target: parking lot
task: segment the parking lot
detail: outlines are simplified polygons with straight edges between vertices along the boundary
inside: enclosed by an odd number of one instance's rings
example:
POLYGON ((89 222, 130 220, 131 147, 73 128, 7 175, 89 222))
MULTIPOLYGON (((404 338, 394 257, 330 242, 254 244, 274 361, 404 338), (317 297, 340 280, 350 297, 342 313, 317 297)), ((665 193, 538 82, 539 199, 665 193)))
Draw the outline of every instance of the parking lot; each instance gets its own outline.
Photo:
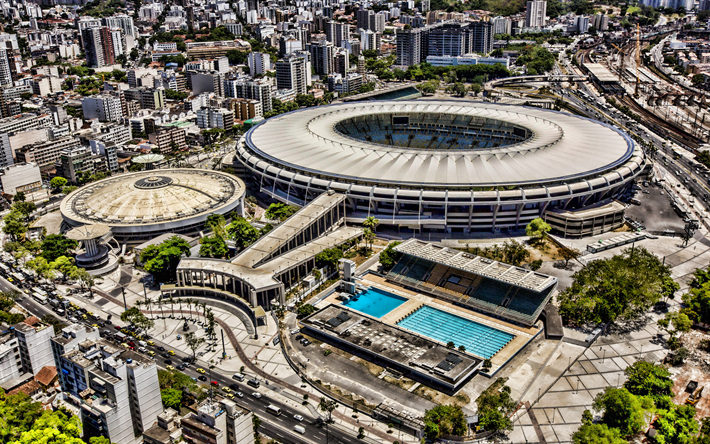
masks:
POLYGON ((649 232, 661 232, 665 230, 672 230, 678 233, 682 232, 685 224, 672 207, 670 199, 666 192, 661 187, 651 185, 645 187, 639 184, 641 189, 636 192, 635 197, 640 201, 640 205, 631 204, 627 209, 625 215, 631 219, 642 223, 649 232))

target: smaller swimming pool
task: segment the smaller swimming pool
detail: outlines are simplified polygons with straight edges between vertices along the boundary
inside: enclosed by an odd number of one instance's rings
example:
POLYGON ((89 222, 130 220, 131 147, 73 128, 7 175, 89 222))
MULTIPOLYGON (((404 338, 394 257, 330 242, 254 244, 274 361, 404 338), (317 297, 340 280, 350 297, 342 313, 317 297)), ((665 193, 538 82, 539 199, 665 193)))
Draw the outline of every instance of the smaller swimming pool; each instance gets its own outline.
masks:
POLYGON ((373 287, 360 294, 355 298, 352 298, 348 301, 341 303, 350 308, 379 319, 402 304, 407 301, 407 299, 385 291, 373 287))

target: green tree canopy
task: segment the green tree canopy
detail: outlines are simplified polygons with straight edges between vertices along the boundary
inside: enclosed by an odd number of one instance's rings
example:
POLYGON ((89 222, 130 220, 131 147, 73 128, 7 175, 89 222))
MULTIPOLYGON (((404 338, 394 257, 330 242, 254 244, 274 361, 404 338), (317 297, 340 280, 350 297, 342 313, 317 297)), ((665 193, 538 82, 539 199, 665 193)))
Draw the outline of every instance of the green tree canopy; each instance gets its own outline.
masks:
POLYGON ((438 405, 432 409, 425 411, 424 419, 426 436, 431 439, 435 439, 444 434, 457 435, 462 436, 466 434, 467 427, 464 415, 461 407, 453 405, 438 405))
POLYGON ((175 270, 180 260, 183 255, 189 256, 190 252, 190 245, 183 239, 178 236, 173 236, 157 245, 150 245, 141 252, 141 260, 144 264, 146 270, 155 276, 158 281, 163 282, 175 279, 175 270))
POLYGON ((699 424, 695 417, 696 412, 695 407, 688 405, 677 406, 673 404, 669 410, 659 411, 655 426, 658 432, 654 440, 659 444, 687 444, 691 442, 699 430, 699 424))
POLYGON ((50 182, 50 187, 55 190, 58 190, 64 187, 68 182, 64 177, 57 176, 57 177, 52 178, 50 182))
POLYGON ((624 384, 624 388, 634 395, 639 396, 648 396, 655 400, 665 397, 672 397, 673 382, 670 378, 671 374, 665 367, 642 360, 635 362, 624 370, 627 380, 624 384))
POLYGON ((78 242, 61 234, 48 234, 41 243, 41 249, 42 251, 41 256, 50 262, 57 260, 61 256, 65 256, 78 247, 78 242))
POLYGON ((318 268, 327 267, 325 266, 333 268, 337 266, 339 261, 343 256, 342 250, 336 247, 337 248, 331 248, 324 250, 316 255, 315 258, 316 265, 318 268))
POLYGON ((617 319, 632 319, 645 311, 662 298, 663 279, 670 276, 670 268, 662 264, 657 257, 642 247, 624 249, 621 254, 609 258, 593 261, 573 275, 573 284, 558 295, 561 316, 568 322, 579 325, 583 324, 613 321, 617 319))
POLYGON ((697 322, 710 323, 710 267, 706 269, 697 269, 694 274, 694 279, 691 283, 690 289, 682 298, 684 306, 680 311, 687 315, 690 320, 697 322))
POLYGON ((395 246, 400 244, 402 242, 392 242, 380 253, 379 260, 383 268, 387 271, 394 267, 395 263, 401 258, 402 254, 394 250, 395 246))
POLYGON ((622 436, 629 436, 638 433, 645 425, 644 415, 645 411, 645 407, 653 407, 644 403, 642 398, 637 397, 624 388, 618 389, 610 386, 596 396, 593 404, 594 410, 603 412, 602 418, 602 422, 611 428, 618 429, 622 436))
POLYGON ((298 207, 292 205, 288 205, 278 202, 280 203, 272 203, 267 209, 265 213, 266 217, 271 220, 276 220, 283 221, 298 211, 298 207))
POLYGON ((534 218, 526 227, 526 235, 530 237, 533 240, 539 240, 544 239, 547 235, 547 233, 551 230, 551 226, 545 222, 542 218, 534 218))
POLYGON ((3 220, 4 224, 3 228, 3 232, 11 236, 12 239, 16 241, 23 239, 24 235, 27 231, 28 227, 22 214, 19 211, 13 210, 11 212, 4 216, 3 220))
POLYGON ((165 408, 173 408, 179 412, 182 401, 182 392, 183 391, 171 388, 167 388, 160 391, 161 395, 161 399, 163 404, 165 408))
POLYGON ((207 236, 200 239, 201 246, 199 251, 200 257, 221 258, 226 256, 228 252, 228 247, 225 241, 221 237, 217 236, 207 236))
POLYGON ((583 424, 578 431, 573 434, 572 441, 575 444, 628 444, 628 441, 622 438, 618 429, 610 428, 605 424, 583 424))
POLYGON ((134 306, 125 311, 120 315, 120 319, 124 322, 131 324, 135 326, 142 331, 146 331, 153 327, 154 321, 146 317, 138 308, 134 306))
POLYGON ((255 242, 259 237, 259 231, 254 227, 243 217, 237 217, 225 228, 228 236, 235 241, 236 246, 240 249, 245 248, 255 242))

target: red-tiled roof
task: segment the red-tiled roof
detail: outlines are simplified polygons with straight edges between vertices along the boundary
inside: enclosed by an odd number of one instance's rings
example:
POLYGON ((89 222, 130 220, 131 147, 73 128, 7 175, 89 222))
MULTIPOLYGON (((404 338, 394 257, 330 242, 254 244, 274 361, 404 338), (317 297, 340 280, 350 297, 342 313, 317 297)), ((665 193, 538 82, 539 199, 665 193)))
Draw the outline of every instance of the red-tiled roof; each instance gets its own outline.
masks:
POLYGON ((45 366, 38 372, 34 379, 44 386, 49 386, 52 382, 57 376, 57 370, 55 366, 45 366))

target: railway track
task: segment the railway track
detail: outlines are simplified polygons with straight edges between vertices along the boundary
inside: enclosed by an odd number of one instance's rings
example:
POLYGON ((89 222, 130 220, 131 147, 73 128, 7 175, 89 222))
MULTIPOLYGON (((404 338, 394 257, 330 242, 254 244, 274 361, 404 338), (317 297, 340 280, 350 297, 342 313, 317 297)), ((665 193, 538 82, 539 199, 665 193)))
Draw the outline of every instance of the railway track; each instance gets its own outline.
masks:
POLYGON ((662 136, 671 138, 687 146, 696 152, 702 142, 699 139, 691 135, 681 128, 666 121, 645 109, 639 105, 633 100, 626 96, 619 100, 634 112, 640 115, 645 122, 644 124, 659 131, 662 136))

